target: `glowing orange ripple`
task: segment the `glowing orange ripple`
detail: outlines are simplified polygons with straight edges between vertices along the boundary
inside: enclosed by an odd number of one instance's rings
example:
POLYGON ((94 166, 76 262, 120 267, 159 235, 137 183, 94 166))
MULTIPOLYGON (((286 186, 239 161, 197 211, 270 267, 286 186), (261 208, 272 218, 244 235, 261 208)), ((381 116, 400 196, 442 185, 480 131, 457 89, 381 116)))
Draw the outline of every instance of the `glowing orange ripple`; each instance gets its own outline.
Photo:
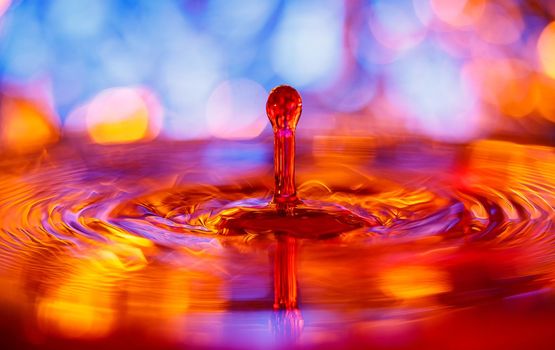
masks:
POLYGON ((389 294, 398 299, 405 300, 423 298, 432 296, 450 291, 451 287, 448 280, 448 275, 442 270, 429 266, 401 266, 385 270, 381 273, 380 280, 381 289, 387 294, 389 294))

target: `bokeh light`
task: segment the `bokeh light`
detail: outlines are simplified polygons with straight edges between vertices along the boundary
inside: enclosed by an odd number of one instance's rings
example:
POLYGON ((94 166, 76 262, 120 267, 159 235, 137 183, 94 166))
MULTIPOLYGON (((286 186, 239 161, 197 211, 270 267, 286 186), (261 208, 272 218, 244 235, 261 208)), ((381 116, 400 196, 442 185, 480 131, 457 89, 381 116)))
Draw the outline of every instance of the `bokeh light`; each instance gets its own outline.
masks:
POLYGON ((506 115, 513 117, 522 117, 532 112, 535 106, 537 98, 537 88, 533 73, 527 64, 523 60, 509 59, 498 59, 482 60, 478 59, 467 64, 463 70, 463 75, 479 94, 484 101, 506 115))
POLYGON ((0 0, 0 16, 1 18, 10 5, 11 4, 11 0, 0 0))
POLYGON ((314 1, 304 1, 289 2, 282 19, 278 26, 272 45, 272 64, 277 74, 288 83, 300 87, 321 87, 331 82, 340 68, 342 55, 339 49, 341 42, 342 3, 336 0, 314 1))
POLYGON ((391 100, 396 101, 406 108, 406 112, 410 117, 408 128, 413 131, 425 133, 439 138, 466 139, 476 136, 479 130, 474 111, 475 101, 474 91, 467 88, 461 79, 459 64, 446 53, 434 47, 421 47, 397 62, 393 63, 388 71, 388 81, 387 92, 391 100))
POLYGON ((436 16, 442 21, 456 27, 468 26, 477 22, 483 13, 486 1, 484 0, 430 0, 430 6, 436 16))
POLYGON ((488 2, 485 7, 484 12, 477 23, 476 30, 478 34, 485 42, 498 45, 505 45, 515 43, 520 39, 524 26, 519 9, 517 7, 509 6, 505 6, 491 2, 488 2))
POLYGON ((236 81, 226 81, 220 84, 213 92, 208 101, 206 116, 208 127, 212 136, 227 139, 249 139, 258 136, 268 124, 264 111, 264 107, 267 95, 263 87, 255 82, 247 80, 240 80, 236 81))
POLYGON ((395 2, 382 0, 373 2, 371 9, 372 16, 368 18, 368 24, 376 40, 381 44, 386 47, 394 50, 403 51, 415 46, 424 39, 427 29, 420 21, 415 13, 410 0, 395 1, 395 2))
POLYGON ((57 141, 60 135, 58 118, 43 101, 39 101, 23 96, 2 96, 0 93, 0 149, 20 153, 26 153, 43 149, 48 145, 57 141))
MULTIPOLYGON (((236 88, 247 81, 267 91, 279 84, 292 84, 306 96, 303 121, 314 133, 327 134, 338 129, 365 134, 412 134, 445 141, 459 142, 496 134, 520 134, 523 123, 536 133, 544 134, 551 129, 541 127, 542 123, 553 123, 551 96, 553 86, 546 79, 555 79, 555 45, 554 6, 548 1, 486 0, 407 0, 395 1, 293 0, 245 1, 240 6, 224 0, 197 1, 83 1, 57 0, 46 3, 25 0, 15 1, 1 0, 0 5, 0 90, 9 96, 14 82, 32 92, 37 81, 45 82, 52 101, 52 112, 59 116, 64 126, 64 137, 84 131, 83 116, 93 100, 110 89, 142 86, 154 99, 143 96, 136 100, 155 101, 158 107, 147 106, 148 119, 138 112, 131 119, 102 112, 107 119, 114 118, 113 140, 102 140, 97 136, 95 142, 113 143, 149 140, 156 136, 181 140, 215 137, 245 139, 258 137, 264 130, 255 120, 253 109, 260 89, 255 89, 252 101, 236 88), (232 112, 216 105, 218 100, 233 101, 232 112), (236 120, 234 132, 225 121, 232 116, 236 120)), ((138 101, 131 110, 140 111, 138 101)))
POLYGON ((538 47, 538 53, 543 70, 548 76, 555 79, 555 22, 552 22, 544 28, 538 40, 537 49, 538 47))
POLYGON ((95 97, 86 108, 85 116, 88 133, 91 138, 94 142, 102 144, 121 143, 126 143, 143 140, 157 136, 160 129, 159 114, 157 110, 158 104, 153 96, 140 90, 131 88, 112 88, 104 91, 95 97))

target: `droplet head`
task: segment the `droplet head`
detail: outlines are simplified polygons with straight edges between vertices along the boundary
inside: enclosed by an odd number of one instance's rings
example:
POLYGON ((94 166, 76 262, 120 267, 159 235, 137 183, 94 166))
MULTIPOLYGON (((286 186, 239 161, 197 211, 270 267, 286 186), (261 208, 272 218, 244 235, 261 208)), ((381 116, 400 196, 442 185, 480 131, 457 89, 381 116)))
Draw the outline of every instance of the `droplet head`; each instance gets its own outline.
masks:
POLYGON ((294 131, 300 117, 302 110, 302 100, 300 95, 296 89, 286 85, 282 85, 276 87, 270 92, 266 106, 266 111, 269 119, 272 124, 274 131, 281 130, 290 130, 294 131))

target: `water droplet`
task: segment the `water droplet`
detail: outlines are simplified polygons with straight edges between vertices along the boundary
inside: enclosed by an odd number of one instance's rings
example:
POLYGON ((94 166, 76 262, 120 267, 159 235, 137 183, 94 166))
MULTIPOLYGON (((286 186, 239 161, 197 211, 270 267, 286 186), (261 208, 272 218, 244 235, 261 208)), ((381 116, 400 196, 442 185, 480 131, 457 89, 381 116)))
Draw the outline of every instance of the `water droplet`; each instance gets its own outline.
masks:
POLYGON ((302 110, 302 100, 300 95, 296 89, 286 85, 282 85, 274 88, 269 95, 266 107, 267 114, 269 119, 272 124, 274 131, 281 130, 289 130, 294 131, 299 120, 302 110))

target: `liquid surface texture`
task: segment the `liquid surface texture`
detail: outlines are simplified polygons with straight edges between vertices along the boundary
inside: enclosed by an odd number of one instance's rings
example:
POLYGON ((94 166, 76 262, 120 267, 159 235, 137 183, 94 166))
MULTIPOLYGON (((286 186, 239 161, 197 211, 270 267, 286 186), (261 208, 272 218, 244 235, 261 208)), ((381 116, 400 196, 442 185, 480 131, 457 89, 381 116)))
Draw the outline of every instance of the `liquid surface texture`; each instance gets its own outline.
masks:
POLYGON ((300 348, 358 348, 362 345, 378 349, 459 348, 547 349, 553 347, 555 257, 554 218, 555 155, 552 148, 499 141, 481 141, 460 147, 420 141, 380 142, 373 139, 319 137, 297 143, 297 187, 302 215, 278 219, 264 211, 274 195, 272 141, 240 143, 215 142, 183 143, 156 142, 148 144, 104 147, 64 142, 40 155, 0 159, 0 303, 2 338, 7 345, 54 349, 91 348, 259 348, 296 346, 300 348), (302 226, 314 213, 314 207, 332 214, 315 225, 302 226), (237 211, 242 212, 241 224, 237 224, 237 211))

